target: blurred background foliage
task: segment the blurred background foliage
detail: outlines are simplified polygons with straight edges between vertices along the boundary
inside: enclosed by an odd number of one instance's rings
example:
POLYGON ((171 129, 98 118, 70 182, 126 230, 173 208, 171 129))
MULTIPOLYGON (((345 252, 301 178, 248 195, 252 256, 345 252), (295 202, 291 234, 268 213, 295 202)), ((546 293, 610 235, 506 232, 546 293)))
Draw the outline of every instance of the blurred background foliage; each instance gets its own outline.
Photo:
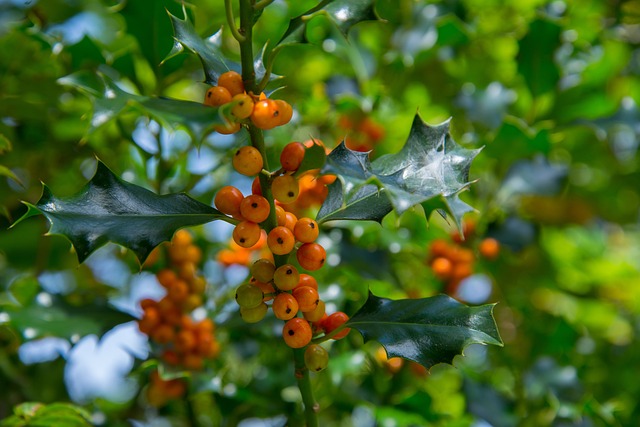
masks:
MULTIPOLYGON (((632 426, 640 421, 640 346, 637 339, 640 327, 640 155, 640 1, 560 0, 499 1, 495 0, 376 1, 376 11, 386 22, 366 22, 356 25, 346 39, 321 16, 308 22, 308 43, 283 49, 273 69, 283 77, 278 95, 295 106, 294 124, 266 133, 274 160, 280 146, 295 140, 321 139, 329 148, 346 137, 351 149, 372 150, 371 157, 397 151, 406 139, 415 111, 433 125, 452 117, 452 136, 468 148, 485 147, 470 169, 476 183, 461 197, 479 211, 468 216, 472 229, 464 242, 458 244, 453 226, 434 214, 428 227, 420 208, 386 220, 381 224, 333 222, 322 237, 330 262, 318 275, 324 301, 350 314, 366 300, 367 288, 390 298, 428 296, 445 291, 469 303, 498 302, 495 311, 505 348, 470 347, 452 366, 437 365, 428 373, 411 364, 386 359, 375 342, 364 345, 357 332, 332 345, 329 369, 313 377, 321 408, 321 425, 360 426, 632 426), (428 267, 434 240, 473 251, 472 275, 451 287, 428 267), (487 236, 496 238, 503 248, 495 260, 478 256, 480 242, 487 236)), ((229 155, 242 139, 212 134, 198 147, 184 130, 166 129, 144 114, 129 112, 96 128, 91 128, 92 101, 59 79, 79 71, 101 72, 132 93, 200 102, 207 88, 196 56, 180 54, 162 62, 174 45, 168 12, 181 17, 183 5, 173 0, 0 0, 0 327, 0 420, 9 417, 21 402, 71 402, 83 406, 67 418, 89 419, 94 425, 245 425, 283 425, 299 402, 288 351, 276 336, 277 322, 243 325, 232 300, 235 286, 247 277, 246 265, 228 258, 230 227, 216 223, 192 230, 206 257, 201 269, 209 284, 204 315, 215 319, 222 355, 201 372, 186 375, 190 382, 188 396, 160 408, 150 406, 144 392, 157 357, 132 320, 139 316, 138 300, 163 295, 154 275, 139 268, 132 254, 109 244, 80 266, 64 237, 43 235, 49 227, 41 217, 7 229, 26 209, 19 201, 36 202, 44 181, 59 195, 75 194, 94 172, 96 156, 123 178, 161 193, 184 191, 208 204, 219 187, 232 182, 248 194, 251 183, 230 169, 229 155)), ((313 0, 276 1, 266 9, 255 30, 256 48, 281 37, 290 19, 316 5, 313 0)), ((213 34, 225 23, 223 1, 194 0, 183 6, 203 38, 213 34)), ((235 60, 239 50, 227 29, 222 30, 221 50, 235 60)), ((22 406, 15 411, 27 418, 36 409, 22 406)))

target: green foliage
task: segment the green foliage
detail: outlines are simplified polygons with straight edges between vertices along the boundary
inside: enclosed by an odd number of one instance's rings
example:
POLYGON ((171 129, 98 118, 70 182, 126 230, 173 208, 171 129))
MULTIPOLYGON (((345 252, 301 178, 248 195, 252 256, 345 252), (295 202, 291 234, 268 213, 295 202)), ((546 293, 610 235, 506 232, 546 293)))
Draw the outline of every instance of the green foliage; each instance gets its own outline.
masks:
POLYGON ((57 198, 44 184, 42 197, 35 205, 27 204, 29 210, 22 219, 31 216, 39 212, 46 216, 51 225, 49 234, 60 234, 66 236, 73 244, 81 263, 94 251, 109 241, 120 244, 131 249, 142 263, 156 246, 165 241, 169 241, 177 229, 187 226, 192 226, 227 217, 215 209, 183 194, 157 195, 148 190, 121 180, 102 163, 98 161, 95 175, 79 193, 71 197, 57 198))
MULTIPOLYGON (((277 165, 277 147, 314 138, 359 167, 332 185, 324 212, 372 218, 380 221, 324 221, 320 239, 327 249, 327 265, 314 273, 328 307, 354 314, 366 303, 368 290, 404 305, 445 292, 472 305, 500 302, 492 309, 505 347, 469 345, 451 366, 438 363, 427 374, 412 362, 380 357, 378 344, 353 332, 341 341, 322 343, 329 353, 329 366, 309 379, 319 405, 320 425, 546 426, 627 426, 640 420, 637 324, 640 318, 639 139, 640 66, 637 41, 638 1, 610 2, 587 0, 508 2, 477 0, 418 2, 284 0, 265 6, 253 30, 256 69, 281 74, 274 96, 288 101, 295 109, 293 123, 264 133, 270 166, 277 165), (396 164, 417 110, 427 123, 449 122, 449 135, 469 152, 484 147, 458 185, 468 191, 432 195, 399 215, 375 167, 359 179, 365 159, 373 165, 386 155, 396 164), (442 239, 452 245, 452 219, 464 216, 476 225, 456 247, 473 253, 472 276, 458 284, 438 279, 430 267, 432 242, 442 239), (501 253, 493 260, 481 257, 478 248, 485 236, 499 239, 501 253), (345 197, 360 194, 374 196, 355 212, 346 208, 345 197), (336 147, 342 140, 350 150, 372 150, 367 157, 336 147), (336 12, 350 5, 344 25, 336 12)), ((131 320, 139 299, 159 290, 149 276, 166 265, 165 256, 143 273, 133 258, 114 245, 104 245, 80 267, 65 238, 43 237, 48 221, 33 219, 8 227, 27 210, 20 200, 38 201, 44 181, 65 202, 92 176, 97 156, 129 184, 161 194, 187 192, 208 206, 220 186, 233 184, 248 195, 250 182, 233 173, 227 158, 248 135, 224 136, 209 132, 226 111, 199 106, 208 85, 227 69, 239 69, 239 47, 228 28, 223 1, 155 1, 51 0, 35 2, 4 2, 0 8, 0 346, 0 420, 22 426, 41 408, 79 400, 102 425, 161 424, 205 426, 250 423, 299 425, 304 416, 289 351, 273 335, 283 325, 268 315, 259 328, 242 323, 232 298, 246 271, 242 265, 222 266, 218 255, 230 249, 227 225, 220 221, 192 229, 194 241, 203 251, 207 306, 198 313, 214 319, 221 348, 219 359, 188 375, 153 356, 131 355, 131 346, 94 361, 82 376, 106 372, 108 363, 127 353, 131 394, 116 403, 94 394, 78 399, 64 376, 92 338, 106 352, 111 328, 131 320), (153 411, 147 399, 149 372, 157 368, 163 378, 189 378, 189 396, 153 411), (23 354, 55 336, 70 347, 68 356, 30 364, 23 354), (46 284, 51 273, 75 283, 59 293, 46 284)), ((327 157, 319 146, 308 150, 303 170, 322 168, 327 157)), ((314 217, 320 206, 315 205, 303 213, 314 217)))
POLYGON ((71 404, 58 403, 46 405, 41 403, 24 403, 14 408, 14 415, 0 422, 0 426, 5 427, 42 427, 55 425, 62 427, 92 427, 90 414, 82 408, 71 404))
POLYGON ((338 175, 338 181, 331 186, 329 195, 318 213, 317 219, 322 222, 337 219, 353 219, 381 221, 392 209, 401 214, 416 205, 437 197, 443 197, 446 203, 440 208, 452 214, 456 224, 460 224, 462 215, 470 209, 456 197, 459 193, 469 186, 468 175, 471 162, 480 150, 469 150, 458 146, 449 134, 448 122, 435 126, 429 126, 416 114, 407 142, 397 154, 383 156, 370 163, 368 154, 350 150, 342 143, 328 155, 326 166, 320 172, 338 175))
POLYGON ((427 368, 439 363, 452 363, 455 356, 462 353, 465 347, 473 343, 503 345, 492 314, 493 306, 468 307, 445 295, 419 299, 391 300, 378 297, 370 293, 365 305, 351 317, 347 324, 361 332, 365 340, 376 340, 384 346, 389 357, 402 357, 419 363, 427 368))

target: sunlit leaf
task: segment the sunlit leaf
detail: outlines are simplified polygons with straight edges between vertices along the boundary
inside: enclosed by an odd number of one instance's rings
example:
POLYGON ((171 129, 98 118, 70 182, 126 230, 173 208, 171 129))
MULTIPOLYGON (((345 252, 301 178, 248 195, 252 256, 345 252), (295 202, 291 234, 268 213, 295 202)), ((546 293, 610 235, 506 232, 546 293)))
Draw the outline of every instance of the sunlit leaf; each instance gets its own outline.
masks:
POLYGON ((351 28, 356 24, 363 21, 371 21, 379 20, 375 12, 374 5, 374 0, 324 0, 317 5, 291 20, 287 29, 278 44, 283 44, 306 43, 306 27, 309 20, 315 16, 324 15, 346 36, 351 28))
POLYGON ((411 207, 428 201, 434 198, 441 198, 441 205, 434 204, 434 208, 449 213, 458 224, 462 215, 471 209, 456 196, 469 186, 468 173, 472 161, 479 151, 465 149, 457 145, 449 135, 449 121, 435 126, 429 126, 416 114, 407 142, 398 153, 383 156, 373 162, 369 161, 368 153, 363 153, 350 150, 342 143, 331 152, 321 173, 338 175, 338 179, 329 188, 329 194, 318 214, 318 220, 325 221, 336 219, 355 219, 380 221, 391 209, 401 214, 411 207))
POLYGON ((393 300, 378 297, 370 293, 367 301, 361 309, 347 322, 347 326, 358 330, 363 336, 365 341, 374 340, 382 344, 385 348, 389 357, 401 357, 417 362, 428 368, 438 363, 451 363, 456 355, 462 354, 465 347, 474 343, 482 344, 503 345, 492 313, 493 305, 486 305, 475 307, 466 306, 445 295, 439 295, 429 298, 393 300))

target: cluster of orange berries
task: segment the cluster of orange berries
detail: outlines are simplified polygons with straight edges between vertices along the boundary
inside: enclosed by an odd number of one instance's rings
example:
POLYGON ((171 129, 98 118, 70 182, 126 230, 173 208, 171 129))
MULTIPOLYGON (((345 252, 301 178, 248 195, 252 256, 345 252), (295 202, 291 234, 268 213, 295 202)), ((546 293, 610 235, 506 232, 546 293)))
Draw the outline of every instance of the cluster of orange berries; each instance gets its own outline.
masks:
MULTIPOLYGON (((473 250, 463 246, 463 238, 457 233, 453 233, 451 242, 443 239, 436 239, 431 242, 427 262, 430 266, 434 275, 440 280, 444 282, 447 293, 454 294, 462 280, 472 275, 474 271, 474 265, 476 260, 476 256, 473 250)), ((500 251, 500 244, 495 238, 485 238, 480 241, 477 247, 479 254, 486 259, 492 260, 496 258, 500 251)), ((464 233, 467 239, 473 235, 475 231, 475 226, 473 222, 465 222, 464 227, 464 233)))
MULTIPOLYGON (((263 320, 269 308, 267 302, 272 301, 271 307, 276 318, 286 321, 283 330, 283 337, 287 345, 293 348, 306 348, 305 353, 308 368, 317 372, 327 366, 328 355, 323 347, 311 343, 313 336, 321 333, 330 334, 349 319, 345 313, 337 312, 327 316, 324 302, 319 298, 317 281, 311 275, 299 272, 297 267, 287 262, 286 258, 295 251, 298 265, 307 271, 316 271, 324 265, 326 258, 326 251, 316 240, 319 234, 319 227, 316 221, 307 217, 297 218, 295 214, 285 211, 281 205, 273 205, 264 197, 259 179, 255 178, 251 195, 245 196, 234 186, 225 186, 218 191, 214 199, 214 204, 218 210, 239 220, 232 233, 234 243, 243 248, 253 248, 265 234, 264 227, 274 208, 276 225, 266 233, 266 243, 269 253, 251 265, 251 279, 236 290, 236 298, 242 318, 251 324, 263 320)), ((294 202, 299 194, 299 183, 295 173, 302 163, 306 150, 302 143, 292 141, 283 148, 280 158, 281 168, 273 174, 269 173, 267 180, 271 194, 278 203, 287 204, 294 202)), ((250 145, 238 149, 233 159, 233 165, 236 171, 248 177, 262 173, 263 161, 260 152, 250 145)), ((340 339, 350 331, 347 327, 332 335, 333 339, 340 339)))
POLYGON ((179 399, 186 393, 187 387, 185 380, 178 378, 167 380, 161 378, 157 370, 153 370, 150 375, 150 380, 146 392, 147 402, 154 407, 161 407, 166 405, 171 400, 179 399))
POLYGON ((241 74, 234 71, 229 71, 220 75, 216 86, 209 88, 205 95, 204 104, 217 107, 230 104, 230 116, 225 124, 215 126, 215 130, 222 134, 232 134, 238 132, 242 124, 249 120, 258 128, 265 130, 286 124, 291 120, 293 113, 292 106, 285 101, 268 99, 263 93, 257 96, 252 93, 246 93, 241 74))
POLYGON ((345 139, 346 146, 352 150, 357 151, 366 152, 372 150, 382 139, 385 133, 384 128, 367 115, 358 116, 354 115, 350 116, 346 115, 342 115, 338 120, 338 124, 341 129, 342 134, 348 135, 345 139))
POLYGON ((220 347, 213 334, 215 329, 214 323, 209 318, 194 322, 190 314, 193 310, 203 304, 203 296, 206 286, 205 278, 197 274, 196 265, 201 261, 202 255, 201 250, 193 244, 191 234, 185 230, 179 230, 175 235, 167 251, 172 268, 165 268, 158 271, 156 275, 158 281, 167 291, 166 295, 158 301, 151 299, 143 299, 140 303, 144 313, 138 324, 140 331, 148 335, 154 343, 162 348, 161 357, 167 364, 191 370, 203 369, 205 359, 215 358, 218 354, 220 347))
POLYGON ((412 373, 417 376, 424 376, 428 374, 428 370, 423 366, 416 362, 406 360, 400 357, 393 357, 389 358, 383 346, 379 346, 375 353, 375 358, 379 365, 383 367, 391 374, 397 374, 407 363, 412 373))

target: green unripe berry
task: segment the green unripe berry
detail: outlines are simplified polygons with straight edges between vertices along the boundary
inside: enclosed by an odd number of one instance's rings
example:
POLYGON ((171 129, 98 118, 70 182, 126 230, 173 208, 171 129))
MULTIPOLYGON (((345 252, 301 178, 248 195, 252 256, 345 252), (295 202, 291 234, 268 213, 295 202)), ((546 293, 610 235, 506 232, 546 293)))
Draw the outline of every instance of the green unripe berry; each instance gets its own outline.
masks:
POLYGON ((244 308, 253 308, 259 306, 263 302, 264 294, 262 290, 257 286, 250 284, 244 284, 237 288, 235 299, 237 303, 244 308))
POLYGON ((257 280, 264 283, 269 283, 273 278, 275 269, 275 265, 267 259, 262 258, 256 261, 251 267, 250 271, 252 276, 257 280))
POLYGON ((306 348, 304 355, 304 359, 306 367, 311 371, 317 372, 321 371, 327 367, 328 363, 329 356, 327 350, 321 346, 316 344, 311 344, 306 348))
POLYGON ((268 310, 268 307, 266 303, 262 302, 262 303, 255 307, 250 308, 242 307, 240 309, 240 313, 243 320, 248 323, 256 323, 262 320, 265 316, 268 310))

